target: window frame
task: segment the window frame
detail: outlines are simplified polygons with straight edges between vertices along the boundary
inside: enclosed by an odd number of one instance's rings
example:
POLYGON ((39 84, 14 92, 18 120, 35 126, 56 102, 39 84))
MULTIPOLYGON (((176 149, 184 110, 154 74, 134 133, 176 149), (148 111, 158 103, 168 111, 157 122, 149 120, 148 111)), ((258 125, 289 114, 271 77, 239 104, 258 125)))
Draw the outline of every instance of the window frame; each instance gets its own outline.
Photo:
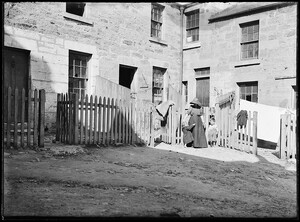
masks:
POLYGON ((93 55, 85 53, 72 50, 69 50, 68 77, 68 93, 78 93, 80 99, 80 97, 85 95, 86 94, 87 86, 87 82, 89 77, 90 61, 93 55), (76 58, 80 58, 81 57, 85 57, 86 63, 84 66, 82 63, 83 60, 78 59, 77 60, 79 60, 79 65, 76 65, 76 60, 76 58), (76 81, 78 81, 78 85, 80 85, 83 83, 84 87, 74 87, 76 81), (76 68, 78 69, 79 67, 80 76, 76 76, 76 68), (84 67, 85 69, 85 75, 82 75, 83 69, 84 67), (79 93, 75 91, 78 89, 79 93), (71 65, 71 61, 72 59, 72 63, 71 65), (73 70, 72 72, 70 71, 73 70))
POLYGON ((259 93, 258 85, 258 81, 252 81, 250 82, 240 82, 238 83, 239 89, 239 98, 247 101, 258 103, 258 91, 259 93), (255 101, 252 99, 255 94, 256 96, 256 101, 255 101), (251 100, 248 100, 247 97, 247 96, 251 96, 251 100), (256 87, 256 92, 254 92, 254 87, 256 87), (251 87, 249 93, 249 87, 251 87), (244 91, 244 93, 241 92, 244 91), (244 99, 243 97, 244 94, 244 99))
POLYGON ((84 11, 82 16, 68 12, 67 11, 67 1, 65 4, 65 13, 64 11, 63 16, 65 19, 72 20, 78 22, 80 22, 86 25, 93 26, 94 26, 94 22, 89 18, 88 19, 88 15, 90 14, 90 8, 92 8, 88 5, 91 3, 83 3, 85 4, 84 11))
POLYGON ((164 76, 167 70, 166 69, 161 67, 153 66, 152 71, 152 103, 155 103, 155 101, 158 101, 154 98, 161 98, 160 101, 163 101, 164 91, 164 76), (161 75, 159 79, 161 80, 160 84, 156 86, 155 83, 155 76, 158 73, 155 73, 155 70, 157 70, 161 72, 161 75), (160 90, 160 93, 155 93, 154 94, 155 90, 160 90), (161 96, 156 96, 159 95, 161 96))
POLYGON ((240 61, 260 59, 259 58, 259 37, 260 29, 259 20, 255 20, 246 22, 239 24, 240 30, 240 61), (249 40, 249 36, 251 36, 251 33, 253 38, 249 40), (252 57, 248 56, 250 52, 252 53, 252 57), (244 40, 245 34, 246 34, 246 40, 244 40), (246 57, 243 56, 246 51, 246 57), (252 30, 252 33, 251 32, 249 34, 249 30, 252 30), (251 52, 249 48, 252 48, 251 52), (245 32, 246 29, 246 33, 245 32))
POLYGON ((195 74, 195 78, 202 78, 209 77, 210 75, 210 67, 203 67, 201 68, 195 68, 194 70, 195 74))
POLYGON ((86 17, 86 3, 84 2, 66 2, 66 13, 72 14, 80 17, 86 17), (74 8, 75 4, 77 6, 83 6, 83 11, 82 15, 76 14, 77 13, 73 13, 69 11, 68 10, 68 3, 70 8, 71 4, 74 8))
POLYGON ((183 87, 183 93, 185 104, 189 103, 188 102, 188 81, 182 81, 183 87))
POLYGON ((185 13, 185 20, 186 38, 186 43, 191 43, 199 41, 199 37, 200 37, 199 33, 200 29, 200 10, 198 9, 196 9, 185 13), (193 26, 188 26, 188 22, 192 22, 194 21, 195 23, 195 25, 193 26), (193 37, 196 31, 197 35, 197 39, 196 40, 192 40, 194 39, 193 37), (194 20, 192 19, 189 21, 189 16, 195 16, 195 18, 194 20), (194 32, 194 33, 190 35, 187 33, 191 32, 189 31, 194 32), (188 41, 189 36, 190 37, 192 38, 191 41, 188 41), (197 15, 199 16, 196 17, 196 15, 197 15))
POLYGON ((160 40, 163 39, 163 18, 164 10, 165 6, 155 3, 151 3, 151 16, 150 33, 150 37, 156 39, 160 40), (154 9, 159 9, 157 10, 161 13, 153 13, 154 9), (153 16, 154 14, 160 18, 158 19, 153 16), (153 30, 155 30, 155 34, 153 34, 153 30), (160 26, 159 27, 157 30, 156 26, 160 26), (155 27, 154 29, 153 25, 154 23, 155 27))

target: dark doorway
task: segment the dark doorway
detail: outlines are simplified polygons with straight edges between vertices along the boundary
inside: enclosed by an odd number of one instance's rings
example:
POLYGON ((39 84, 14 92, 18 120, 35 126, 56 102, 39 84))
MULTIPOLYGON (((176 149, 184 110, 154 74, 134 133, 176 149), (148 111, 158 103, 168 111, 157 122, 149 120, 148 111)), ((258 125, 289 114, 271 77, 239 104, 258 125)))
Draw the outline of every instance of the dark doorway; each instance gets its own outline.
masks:
MULTIPOLYGON (((8 87, 11 87, 13 96, 14 96, 14 89, 18 88, 19 99, 18 100, 18 107, 21 107, 21 94, 23 87, 25 90, 25 96, 28 97, 29 81, 29 61, 30 51, 12 48, 10 47, 4 47, 3 50, 4 74, 3 72, 4 88, 4 104, 6 104, 7 98, 7 93, 8 87)), ((7 119, 7 106, 4 105, 4 114, 7 119)), ((27 117, 27 109, 25 109, 25 121, 27 117)), ((18 116, 18 122, 21 118, 20 112, 18 116)), ((14 106, 12 106, 12 113, 14 113, 14 106)))
POLYGON ((119 70, 119 84, 130 89, 131 88, 131 84, 135 73, 137 69, 138 68, 124 65, 120 65, 119 70))
POLYGON ((204 77, 206 78, 197 78, 196 81, 196 96, 202 105, 202 106, 207 107, 209 107, 209 103, 210 87, 210 81, 209 77, 204 77))

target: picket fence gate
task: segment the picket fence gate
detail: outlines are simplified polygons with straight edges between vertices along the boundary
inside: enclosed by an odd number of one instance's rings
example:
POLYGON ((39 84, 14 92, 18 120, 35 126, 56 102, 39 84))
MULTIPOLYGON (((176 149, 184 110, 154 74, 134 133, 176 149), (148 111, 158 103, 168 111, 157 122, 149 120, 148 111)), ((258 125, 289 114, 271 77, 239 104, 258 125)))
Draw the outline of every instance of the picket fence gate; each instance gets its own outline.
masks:
POLYGON ((166 125, 163 130, 161 135, 162 137, 162 141, 168 144, 176 145, 181 144, 182 144, 182 137, 183 135, 181 130, 182 116, 178 107, 173 105, 174 106, 170 106, 167 117, 166 121, 166 125))
POLYGON ((280 138, 279 142, 280 152, 280 158, 283 159, 295 159, 296 157, 296 148, 297 144, 296 143, 297 139, 296 135, 297 131, 297 120, 296 116, 289 113, 287 113, 281 115, 280 124, 280 138))
POLYGON ((45 89, 39 90, 28 90, 28 96, 25 96, 25 89, 23 88, 20 93, 18 88, 12 90, 11 87, 8 87, 6 92, 4 92, 5 97, 4 106, 5 111, 3 115, 4 117, 4 128, 3 137, 4 146, 8 148, 12 146, 15 148, 22 147, 44 147, 44 137, 45 115, 45 89))
POLYGON ((235 103, 235 96, 233 92, 226 94, 219 97, 219 105, 216 106, 216 123, 218 127, 218 138, 217 145, 224 147, 238 150, 249 153, 251 152, 252 154, 257 155, 257 115, 258 115, 256 111, 252 112, 251 111, 247 111, 248 118, 247 119, 246 126, 240 127, 242 126, 237 126, 237 115, 239 111, 235 109, 234 105, 235 103))
POLYGON ((93 96, 93 95, 82 97, 79 101, 78 94, 66 94, 57 94, 57 108, 56 131, 56 140, 69 144, 100 144, 105 145, 121 143, 122 144, 145 144, 149 145, 151 142, 151 115, 153 107, 148 103, 141 101, 129 101, 111 98, 93 96))

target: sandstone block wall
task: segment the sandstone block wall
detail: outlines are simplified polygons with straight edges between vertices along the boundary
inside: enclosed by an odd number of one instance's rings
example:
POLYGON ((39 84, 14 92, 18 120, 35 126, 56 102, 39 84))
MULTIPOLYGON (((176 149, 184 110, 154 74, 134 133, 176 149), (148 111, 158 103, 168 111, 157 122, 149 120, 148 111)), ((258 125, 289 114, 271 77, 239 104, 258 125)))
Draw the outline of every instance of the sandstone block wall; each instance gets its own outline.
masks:
MULTIPOLYGON (((292 85, 296 85, 296 78, 283 79, 279 80, 278 77, 296 77, 296 26, 297 20, 296 16, 297 10, 297 4, 289 6, 245 16, 230 19, 211 23, 204 25, 200 23, 200 48, 188 50, 184 51, 184 78, 191 82, 190 94, 190 99, 196 95, 194 71, 195 68, 210 67, 210 106, 214 106, 217 93, 221 91, 224 93, 234 90, 239 96, 239 88, 237 84, 239 82, 258 81, 258 102, 263 104, 282 107, 292 107, 293 99, 293 92, 292 85), (240 43, 241 33, 239 24, 255 20, 259 20, 259 59, 245 62, 240 60, 240 43), (253 63, 260 63, 254 66, 253 63)), ((207 17, 203 16, 203 20, 209 17, 212 9, 208 9, 207 17)), ((201 10, 200 12, 200 22, 201 20, 201 10)))
POLYGON ((55 122, 56 100, 56 94, 68 92, 68 60, 69 50, 73 50, 91 54, 90 66, 87 93, 95 92, 95 76, 100 76, 119 84, 119 64, 137 67, 131 88, 141 99, 152 100, 152 66, 167 68, 167 73, 170 77, 170 83, 174 88, 179 89, 180 73, 180 19, 179 10, 163 3, 165 7, 163 17, 163 44, 152 41, 150 37, 151 17, 151 3, 86 3, 86 23, 71 19, 66 14, 66 3, 56 2, 23 2, 19 3, 4 3, 4 22, 5 28, 4 45, 17 48, 30 50, 30 75, 32 88, 46 89, 46 123, 50 125, 55 122))

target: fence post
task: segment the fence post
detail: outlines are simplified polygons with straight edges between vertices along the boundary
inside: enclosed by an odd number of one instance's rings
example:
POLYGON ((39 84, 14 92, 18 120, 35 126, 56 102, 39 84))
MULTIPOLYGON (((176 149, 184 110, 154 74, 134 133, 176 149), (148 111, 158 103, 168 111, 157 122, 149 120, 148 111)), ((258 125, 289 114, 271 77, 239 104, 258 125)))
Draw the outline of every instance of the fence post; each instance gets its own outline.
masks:
POLYGON ((90 119, 89 124, 89 140, 88 144, 93 144, 93 97, 94 96, 90 95, 90 116, 89 121, 90 119))
POLYGON ((37 89, 35 89, 34 92, 34 132, 33 145, 36 146, 38 145, 38 112, 37 105, 38 107, 37 93, 37 89))
POLYGON ((253 154, 256 155, 257 155, 257 111, 254 111, 253 114, 253 154))
POLYGON ((32 92, 29 88, 28 95, 28 99, 27 97, 28 105, 28 111, 27 116, 28 114, 27 129, 27 147, 31 146, 30 145, 31 135, 30 137, 31 133, 31 116, 32 112, 31 114, 32 110, 31 112, 32 105, 31 107, 31 100, 32 92))
POLYGON ((151 105, 150 118, 150 146, 153 147, 154 147, 154 128, 153 113, 153 108, 151 105))
POLYGON ((102 144, 105 145, 106 143, 106 136, 105 132, 106 118, 106 97, 103 97, 103 114, 102 118, 103 116, 102 121, 103 126, 102 131, 102 144))
POLYGON ((72 116, 73 118, 72 110, 73 112, 72 105, 73 103, 72 98, 73 94, 71 93, 69 93, 68 102, 69 106, 68 107, 68 112, 69 114, 68 119, 68 123, 69 127, 68 128, 69 144, 73 144, 74 140, 73 142, 73 120, 72 116))
POLYGON ((11 87, 8 87, 7 106, 8 106, 7 113, 7 147, 10 148, 11 144, 11 136, 10 132, 11 122, 11 98, 12 94, 11 91, 11 87))
POLYGON ((109 134, 110 120, 110 113, 111 115, 110 106, 110 99, 108 96, 107 101, 107 111, 106 109, 107 117, 107 124, 106 139, 106 143, 108 146, 111 142, 110 133, 109 134))
POLYGON ((89 144, 88 143, 88 138, 87 140, 88 136, 88 95, 86 95, 85 100, 85 145, 89 144))
POLYGON ((287 159, 290 159, 291 153, 291 114, 287 114, 287 159))
POLYGON ((97 120, 98 110, 98 99, 97 94, 94 99, 94 134, 93 132, 94 136, 94 144, 97 144, 98 139, 97 126, 98 118, 97 120))
POLYGON ((60 117, 61 113, 60 112, 60 108, 61 102, 60 104, 61 98, 61 94, 57 94, 57 102, 56 117, 56 141, 59 141, 60 135, 60 130, 61 126, 60 117))
POLYGON ((18 116, 18 90, 16 87, 15 91, 14 104, 14 148, 17 148, 18 136, 18 118, 17 120, 18 116))
POLYGON ((41 90, 39 90, 39 124, 38 122, 39 132, 38 143, 39 147, 44 147, 44 137, 45 119, 45 90, 43 89, 41 90))
POLYGON ((73 94, 74 108, 74 112, 73 110, 74 116, 74 144, 77 145, 78 143, 78 136, 79 138, 78 129, 78 120, 79 104, 79 96, 76 92, 76 94, 73 94))
POLYGON ((84 118, 83 112, 84 110, 83 106, 84 108, 84 94, 81 94, 80 103, 80 139, 79 143, 82 144, 83 144, 83 134, 84 136, 83 132, 84 118))
POLYGON ((280 138, 281 136, 280 147, 280 159, 281 159, 285 157, 286 143, 286 114, 282 114, 281 117, 281 128, 280 133, 281 131, 280 138))
POLYGON ((23 87, 21 97, 21 147, 24 147, 24 124, 25 120, 24 122, 25 116, 25 90, 23 87))

